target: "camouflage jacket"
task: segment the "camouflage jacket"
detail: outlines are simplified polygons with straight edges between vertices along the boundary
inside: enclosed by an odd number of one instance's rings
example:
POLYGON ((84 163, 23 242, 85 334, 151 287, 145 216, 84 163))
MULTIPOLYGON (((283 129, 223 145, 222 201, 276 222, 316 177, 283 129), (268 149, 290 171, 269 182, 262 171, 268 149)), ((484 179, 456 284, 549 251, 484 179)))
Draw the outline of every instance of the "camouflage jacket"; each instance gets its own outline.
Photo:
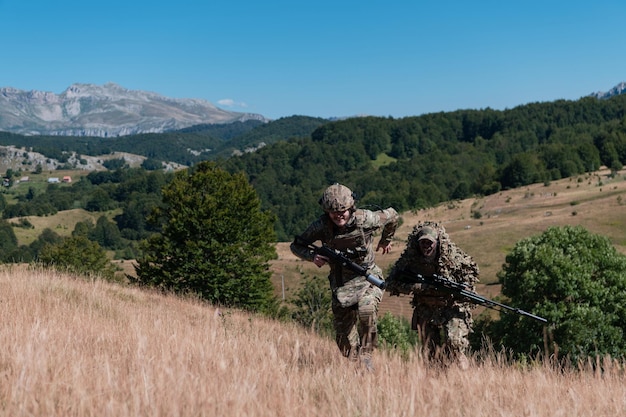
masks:
POLYGON ((435 274, 459 283, 467 284, 469 290, 474 291, 474 285, 479 279, 479 269, 473 259, 451 241, 443 226, 434 222, 426 222, 416 225, 408 237, 407 246, 391 270, 387 284, 387 288, 392 295, 402 293, 407 294, 414 293, 414 298, 423 300, 436 299, 441 300, 442 293, 424 285, 420 288, 406 278, 413 274, 420 274, 426 276, 435 274), (424 258, 419 249, 417 237, 421 228, 427 225, 438 231, 438 241, 437 254, 434 260, 430 262, 424 258))
MULTIPOLYGON (((341 230, 335 225, 327 214, 323 214, 315 221, 301 234, 302 238, 310 242, 320 241, 325 245, 331 248, 350 253, 351 260, 365 268, 370 269, 375 267, 375 249, 373 245, 374 233, 382 228, 379 244, 386 245, 390 243, 396 231, 399 216, 395 209, 388 208, 384 210, 374 211, 357 209, 353 214, 347 225, 341 230)), ((329 278, 331 282, 331 288, 341 286, 355 277, 356 273, 336 263, 331 261, 329 278)), ((312 261, 315 253, 307 247, 293 242, 290 250, 301 259, 312 261)))

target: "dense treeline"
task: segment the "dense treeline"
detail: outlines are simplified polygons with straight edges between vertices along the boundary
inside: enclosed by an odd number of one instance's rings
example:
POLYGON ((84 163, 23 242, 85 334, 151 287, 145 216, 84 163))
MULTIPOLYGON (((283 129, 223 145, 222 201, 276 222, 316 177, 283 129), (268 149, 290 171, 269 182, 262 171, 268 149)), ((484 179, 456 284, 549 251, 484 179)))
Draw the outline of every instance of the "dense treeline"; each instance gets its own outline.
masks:
POLYGON ((424 208, 445 201, 495 193, 502 189, 513 188, 537 182, 546 182, 598 169, 602 164, 617 171, 626 161, 626 95, 602 101, 592 98, 584 98, 578 101, 561 101, 531 104, 504 111, 490 110, 466 110, 399 119, 370 117, 349 119, 322 125, 309 137, 279 142, 253 153, 221 161, 223 167, 232 172, 244 171, 260 196, 266 207, 278 215, 277 233, 280 240, 289 240, 319 213, 317 200, 326 186, 334 182, 341 182, 351 187, 360 198, 360 206, 393 206, 401 211, 424 208))
POLYGON ((268 144, 294 137, 307 136, 316 128, 330 121, 322 119, 299 116, 294 116, 289 118, 281 119, 268 124, 255 120, 225 124, 211 124, 199 125, 173 132, 130 135, 112 138, 93 137, 25 136, 0 131, 0 145, 14 145, 40 153, 49 158, 64 163, 72 153, 96 156, 109 154, 115 151, 142 155, 157 161, 174 162, 189 166, 205 160, 230 157, 234 151, 244 151, 248 148, 257 148, 261 143, 268 144))

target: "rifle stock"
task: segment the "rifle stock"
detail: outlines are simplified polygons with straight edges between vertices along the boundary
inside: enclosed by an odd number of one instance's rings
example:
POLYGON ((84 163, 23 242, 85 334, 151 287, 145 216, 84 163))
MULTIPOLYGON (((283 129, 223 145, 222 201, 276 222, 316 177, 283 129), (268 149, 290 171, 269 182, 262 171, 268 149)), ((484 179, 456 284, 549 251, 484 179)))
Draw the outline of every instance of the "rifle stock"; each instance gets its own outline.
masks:
POLYGON ((367 281, 383 290, 386 288, 386 282, 373 274, 369 273, 367 269, 349 259, 345 254, 338 250, 330 248, 324 245, 320 246, 317 246, 299 236, 295 236, 295 243, 306 246, 317 254, 328 258, 338 263, 342 266, 360 275, 365 277, 367 281))
POLYGON ((510 306, 485 298, 474 292, 467 289, 467 285, 455 282, 437 275, 433 275, 427 277, 420 274, 410 274, 404 273, 409 277, 414 279, 416 283, 422 283, 430 285, 437 289, 446 291, 453 294, 467 299, 471 302, 498 311, 508 311, 516 313, 520 315, 528 317, 543 323, 548 323, 547 319, 525 311, 521 309, 510 306))

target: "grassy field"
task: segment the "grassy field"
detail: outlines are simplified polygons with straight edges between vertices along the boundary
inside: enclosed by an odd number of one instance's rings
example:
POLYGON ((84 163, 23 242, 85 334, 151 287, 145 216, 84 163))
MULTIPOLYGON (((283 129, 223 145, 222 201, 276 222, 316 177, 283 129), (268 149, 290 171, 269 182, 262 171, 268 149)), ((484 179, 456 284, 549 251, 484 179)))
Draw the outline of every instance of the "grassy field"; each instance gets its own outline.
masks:
POLYGON ((232 310, 219 309, 199 302, 99 281, 90 281, 49 271, 6 265, 0 267, 0 390, 0 416, 92 417, 159 416, 370 416, 374 417, 411 416, 449 417, 464 416, 593 416, 598 417, 623 415, 626 411, 626 376, 623 363, 610 360, 602 361, 603 372, 594 372, 587 363, 574 370, 557 370, 548 365, 517 366, 496 352, 483 359, 471 358, 469 369, 437 368, 425 363, 417 350, 404 357, 380 349, 374 353, 375 372, 370 373, 341 357, 333 342, 295 326, 232 310))

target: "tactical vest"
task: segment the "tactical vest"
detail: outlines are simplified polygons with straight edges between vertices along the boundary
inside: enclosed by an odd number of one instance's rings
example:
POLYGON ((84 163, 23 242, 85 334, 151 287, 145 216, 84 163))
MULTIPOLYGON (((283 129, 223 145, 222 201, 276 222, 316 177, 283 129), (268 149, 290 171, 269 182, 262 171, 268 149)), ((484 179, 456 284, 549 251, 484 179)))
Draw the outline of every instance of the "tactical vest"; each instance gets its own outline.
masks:
MULTIPOLYGON (((373 268, 375 256, 373 249, 373 234, 378 227, 368 227, 367 222, 366 213, 362 210, 356 210, 353 215, 349 223, 341 230, 328 218, 326 224, 326 230, 324 243, 332 249, 336 249, 342 252, 354 262, 367 269, 373 268)), ((334 277, 337 286, 341 286, 348 281, 358 276, 356 273, 344 267, 338 263, 330 261, 330 266, 331 270, 330 274, 334 277)))

